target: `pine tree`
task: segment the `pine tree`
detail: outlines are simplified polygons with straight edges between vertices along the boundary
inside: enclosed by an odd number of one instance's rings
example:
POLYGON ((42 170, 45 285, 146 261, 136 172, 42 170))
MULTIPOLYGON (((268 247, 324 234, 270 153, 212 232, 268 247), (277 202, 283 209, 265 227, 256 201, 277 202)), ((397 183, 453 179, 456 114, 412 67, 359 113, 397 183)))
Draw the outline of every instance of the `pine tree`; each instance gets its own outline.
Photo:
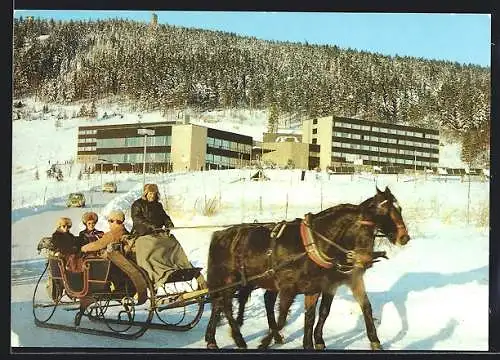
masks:
POLYGON ((79 111, 78 116, 81 117, 86 117, 88 113, 87 106, 86 108, 85 104, 82 104, 82 105, 79 111))
POLYGON ((95 100, 93 100, 91 104, 91 107, 89 111, 88 116, 95 118, 96 118, 98 114, 97 115, 97 110, 95 100))
POLYGON ((278 109, 277 105, 273 103, 269 111, 268 126, 268 133, 277 133, 278 129, 279 110, 278 109))

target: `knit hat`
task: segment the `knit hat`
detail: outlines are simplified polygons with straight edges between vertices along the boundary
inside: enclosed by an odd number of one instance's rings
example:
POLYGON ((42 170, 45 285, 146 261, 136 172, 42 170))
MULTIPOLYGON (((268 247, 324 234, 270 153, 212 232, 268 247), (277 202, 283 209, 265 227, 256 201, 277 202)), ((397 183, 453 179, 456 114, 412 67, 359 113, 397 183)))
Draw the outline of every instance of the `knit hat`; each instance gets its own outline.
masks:
POLYGON ((56 224, 56 228, 59 228, 64 225, 72 226, 72 222, 70 218, 65 217, 61 217, 57 220, 56 224))
POLYGON ((120 210, 113 210, 108 214, 107 219, 110 220, 119 220, 124 221, 125 219, 125 214, 120 210))
POLYGON ((93 221, 97 223, 98 219, 98 215, 94 212, 87 212, 83 214, 82 219, 83 224, 85 224, 89 221, 93 221))

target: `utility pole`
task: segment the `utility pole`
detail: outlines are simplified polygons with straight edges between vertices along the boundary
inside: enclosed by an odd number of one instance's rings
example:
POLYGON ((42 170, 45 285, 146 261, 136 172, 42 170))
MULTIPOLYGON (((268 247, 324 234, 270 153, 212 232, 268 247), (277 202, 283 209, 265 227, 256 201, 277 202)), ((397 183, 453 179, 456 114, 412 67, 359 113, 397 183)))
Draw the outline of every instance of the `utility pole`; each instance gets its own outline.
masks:
POLYGON ((139 135, 144 135, 144 143, 143 162, 143 188, 145 184, 146 162, 146 158, 147 138, 148 135, 152 136, 155 135, 155 130, 141 128, 137 130, 139 135))

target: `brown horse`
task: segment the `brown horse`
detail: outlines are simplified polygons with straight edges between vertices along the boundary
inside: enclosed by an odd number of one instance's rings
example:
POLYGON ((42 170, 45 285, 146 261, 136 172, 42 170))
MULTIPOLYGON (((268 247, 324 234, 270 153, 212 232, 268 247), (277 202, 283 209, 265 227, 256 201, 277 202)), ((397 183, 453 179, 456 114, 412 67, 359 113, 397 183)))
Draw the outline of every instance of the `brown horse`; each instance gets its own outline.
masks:
MULTIPOLYGON (((374 230, 379 227, 392 243, 403 245, 410 240, 396 200, 388 188, 383 192, 377 188, 377 194, 358 205, 344 204, 327 209, 314 215, 310 214, 303 220, 297 219, 287 223, 278 236, 272 236, 273 225, 239 225, 214 233, 210 245, 207 272, 207 281, 209 290, 216 290, 212 299, 212 310, 205 336, 208 348, 217 348, 215 337, 216 319, 220 312, 224 312, 231 328, 231 334, 238 347, 247 348, 240 331, 241 317, 235 320, 232 314, 232 297, 238 287, 243 297, 256 287, 267 289, 265 298, 270 332, 262 341, 261 347, 267 347, 272 339, 280 341, 279 331, 284 327, 288 310, 297 294, 311 295, 306 300, 306 313, 315 304, 320 293, 333 293, 340 284, 348 285, 362 308, 372 348, 380 348, 371 312, 371 306, 366 295, 362 276, 366 268, 370 267, 373 261, 374 230), (279 292, 280 298, 278 323, 275 322, 273 305, 279 292)), ((304 338, 304 347, 313 347, 306 342, 309 336, 304 338)))

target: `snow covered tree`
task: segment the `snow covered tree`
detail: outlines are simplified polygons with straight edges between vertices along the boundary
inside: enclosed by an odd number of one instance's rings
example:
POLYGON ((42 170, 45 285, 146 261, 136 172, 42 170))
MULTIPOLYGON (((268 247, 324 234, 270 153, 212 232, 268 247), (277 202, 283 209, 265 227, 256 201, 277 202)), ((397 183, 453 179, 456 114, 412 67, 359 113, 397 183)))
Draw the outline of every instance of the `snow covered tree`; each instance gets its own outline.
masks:
POLYGON ((276 104, 272 104, 270 110, 269 109, 268 128, 267 126, 268 133, 277 133, 278 130, 279 110, 276 104))

